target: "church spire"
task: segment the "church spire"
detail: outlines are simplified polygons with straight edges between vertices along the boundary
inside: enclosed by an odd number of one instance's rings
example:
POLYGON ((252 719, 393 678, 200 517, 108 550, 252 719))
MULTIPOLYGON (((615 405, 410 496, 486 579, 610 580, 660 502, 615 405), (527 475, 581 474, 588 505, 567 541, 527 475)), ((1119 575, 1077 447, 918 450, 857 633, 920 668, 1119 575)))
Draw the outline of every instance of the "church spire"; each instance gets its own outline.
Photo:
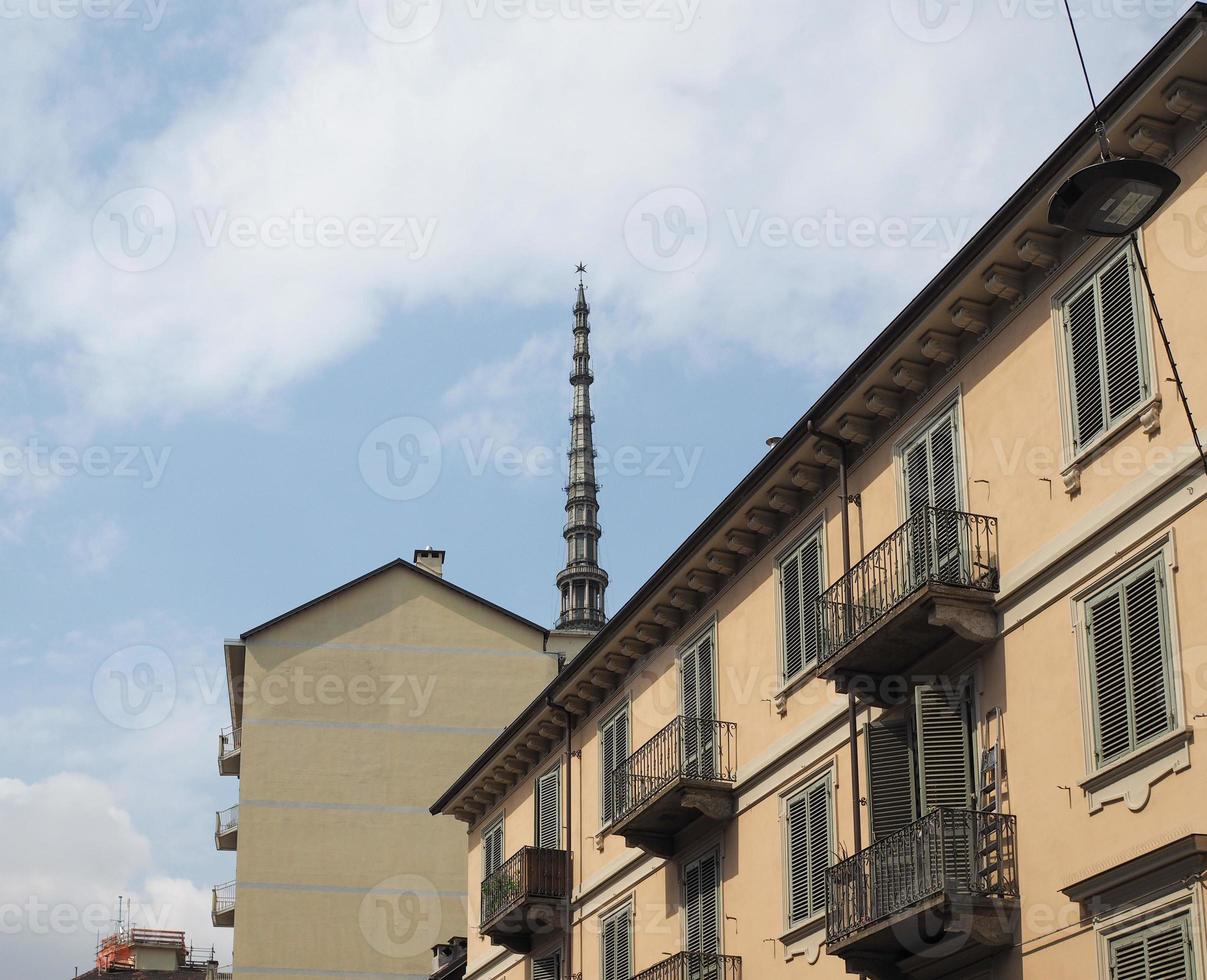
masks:
POLYGON ((566 544, 566 563, 556 580, 561 598, 561 611, 557 625, 557 629, 595 632, 605 624, 604 597, 609 577, 598 563, 598 543, 602 532, 598 520, 598 485, 595 480, 595 454, 592 429, 594 419, 590 403, 590 387, 594 379, 590 367, 589 340, 589 311, 583 278, 587 268, 580 263, 576 269, 579 276, 574 314, 573 334, 574 338, 573 365, 569 380, 572 388, 571 433, 565 522, 563 533, 566 544))

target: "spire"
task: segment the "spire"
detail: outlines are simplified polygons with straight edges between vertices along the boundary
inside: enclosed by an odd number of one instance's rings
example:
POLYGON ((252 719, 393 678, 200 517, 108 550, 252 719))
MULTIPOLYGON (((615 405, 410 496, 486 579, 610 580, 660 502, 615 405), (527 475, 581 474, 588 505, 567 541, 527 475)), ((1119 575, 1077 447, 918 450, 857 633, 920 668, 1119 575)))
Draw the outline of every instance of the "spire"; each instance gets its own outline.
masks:
POLYGON ((583 279, 587 269, 581 262, 576 268, 579 278, 574 314, 573 334, 574 340, 572 371, 569 378, 572 389, 571 430, 565 523, 563 533, 566 544, 566 563, 556 580, 561 602, 557 629, 594 632, 605 624, 604 597, 609 577, 598 563, 598 543, 602 532, 598 520, 598 485, 595 480, 593 437, 593 417, 590 404, 590 388, 594 378, 590 368, 589 339, 589 311, 583 279))

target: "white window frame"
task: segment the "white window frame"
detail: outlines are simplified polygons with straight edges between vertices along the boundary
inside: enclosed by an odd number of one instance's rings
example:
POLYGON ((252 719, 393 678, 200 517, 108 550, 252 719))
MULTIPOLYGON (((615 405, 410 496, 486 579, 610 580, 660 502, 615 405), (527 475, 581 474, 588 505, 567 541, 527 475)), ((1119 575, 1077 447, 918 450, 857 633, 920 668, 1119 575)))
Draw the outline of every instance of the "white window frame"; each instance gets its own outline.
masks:
MULTIPOLYGON (((1128 430, 1160 400, 1155 360, 1150 306, 1142 283, 1136 283, 1139 302, 1141 348, 1140 352, 1141 370, 1146 380, 1148 395, 1131 411, 1112 425, 1108 423, 1102 432, 1084 446, 1076 447, 1071 387, 1072 377, 1066 334, 1064 310, 1067 302, 1093 278, 1125 251, 1131 251, 1130 238, 1123 246, 1113 242, 1097 250, 1085 262, 1074 277, 1053 296, 1051 313, 1056 349, 1057 379, 1061 416, 1064 471, 1078 470, 1085 461, 1101 451, 1122 433, 1128 430)), ((1141 242, 1141 258, 1144 258, 1144 246, 1141 242)))
POLYGON ((791 804, 822 782, 827 785, 827 816, 829 836, 828 846, 831 856, 835 855, 837 850, 836 806, 837 776, 835 765, 831 762, 821 769, 814 771, 782 794, 780 798, 780 816, 783 877, 782 888, 784 939, 790 942, 792 937, 807 932, 825 920, 825 908, 797 921, 792 919, 791 842, 789 815, 791 804))
POLYGON ((775 579, 777 622, 777 642, 780 691, 784 692, 816 673, 818 663, 816 658, 811 665, 803 662, 801 670, 791 675, 787 674, 786 662, 785 611, 783 601, 783 587, 782 583, 783 567, 791 560, 795 560, 801 549, 816 539, 819 551, 821 590, 819 597, 829 586, 826 513, 823 509, 790 544, 777 555, 775 562, 775 579))
POLYGON ((1162 896, 1139 907, 1130 907, 1114 915, 1108 915, 1095 923, 1097 946, 1098 974, 1101 980, 1111 980, 1110 955, 1112 943, 1141 931, 1171 922, 1182 917, 1188 917, 1193 964, 1191 976, 1195 980, 1207 980, 1207 942, 1204 935, 1204 914, 1201 888, 1197 888, 1190 892, 1180 890, 1174 894, 1162 896))
MULTIPOLYGON (((1181 656, 1177 610, 1177 561, 1172 531, 1159 540, 1113 564, 1071 597, 1071 616, 1076 642, 1082 714, 1084 764, 1086 776, 1082 783, 1097 781, 1097 777, 1118 771, 1128 773, 1137 760, 1162 753, 1162 748, 1180 739, 1187 728, 1181 672, 1181 656), (1168 639, 1171 682, 1170 696, 1175 717, 1171 730, 1158 738, 1100 767, 1096 764, 1094 724, 1094 695, 1089 646, 1085 628, 1087 603, 1109 587, 1159 555, 1163 565, 1166 594, 1166 621, 1169 631, 1168 639)), ((1100 808, 1091 800, 1092 809, 1100 808)))

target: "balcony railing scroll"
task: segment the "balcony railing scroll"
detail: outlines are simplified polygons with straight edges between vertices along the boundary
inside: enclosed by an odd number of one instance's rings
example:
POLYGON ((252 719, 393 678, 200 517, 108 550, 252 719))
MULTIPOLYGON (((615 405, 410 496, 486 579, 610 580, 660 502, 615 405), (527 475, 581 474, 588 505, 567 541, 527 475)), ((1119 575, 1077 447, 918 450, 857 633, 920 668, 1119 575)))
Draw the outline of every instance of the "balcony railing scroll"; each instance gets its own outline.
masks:
POLYGON ((938 896, 1018 898, 1018 890, 1014 815, 942 807, 831 867, 827 872, 827 943, 833 945, 854 934, 938 896))
POLYGON ((992 593, 999 590, 1000 576, 997 545, 997 518, 926 506, 903 523, 817 600, 821 640, 820 661, 826 662, 883 619, 926 585, 944 585, 992 593))
POLYGON ((740 957, 688 952, 681 952, 637 974, 632 980, 742 980, 742 962, 740 957))
POLYGON ((712 719, 680 716, 673 720, 614 770, 607 780, 605 791, 609 796, 611 818, 609 824, 615 823, 640 809, 670 785, 681 779, 733 784, 737 778, 736 755, 736 724, 712 719))
POLYGON ((566 852, 561 850, 525 847, 515 854, 482 882, 480 923, 486 926, 514 907, 532 899, 561 900, 567 896, 566 852))

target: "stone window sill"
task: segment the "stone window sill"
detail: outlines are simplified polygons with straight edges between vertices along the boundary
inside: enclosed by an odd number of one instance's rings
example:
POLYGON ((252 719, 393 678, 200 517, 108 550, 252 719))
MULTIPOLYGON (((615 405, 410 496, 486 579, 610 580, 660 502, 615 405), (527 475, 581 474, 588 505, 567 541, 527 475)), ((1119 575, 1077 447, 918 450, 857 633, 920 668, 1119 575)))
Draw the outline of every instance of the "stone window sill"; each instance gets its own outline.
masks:
POLYGON ((1189 746, 1193 739, 1193 728, 1184 725, 1158 740, 1088 776, 1078 783, 1088 799, 1091 813, 1096 813, 1109 803, 1123 800, 1134 813, 1140 810, 1148 803, 1152 786, 1166 775, 1183 771, 1190 766, 1189 746))

